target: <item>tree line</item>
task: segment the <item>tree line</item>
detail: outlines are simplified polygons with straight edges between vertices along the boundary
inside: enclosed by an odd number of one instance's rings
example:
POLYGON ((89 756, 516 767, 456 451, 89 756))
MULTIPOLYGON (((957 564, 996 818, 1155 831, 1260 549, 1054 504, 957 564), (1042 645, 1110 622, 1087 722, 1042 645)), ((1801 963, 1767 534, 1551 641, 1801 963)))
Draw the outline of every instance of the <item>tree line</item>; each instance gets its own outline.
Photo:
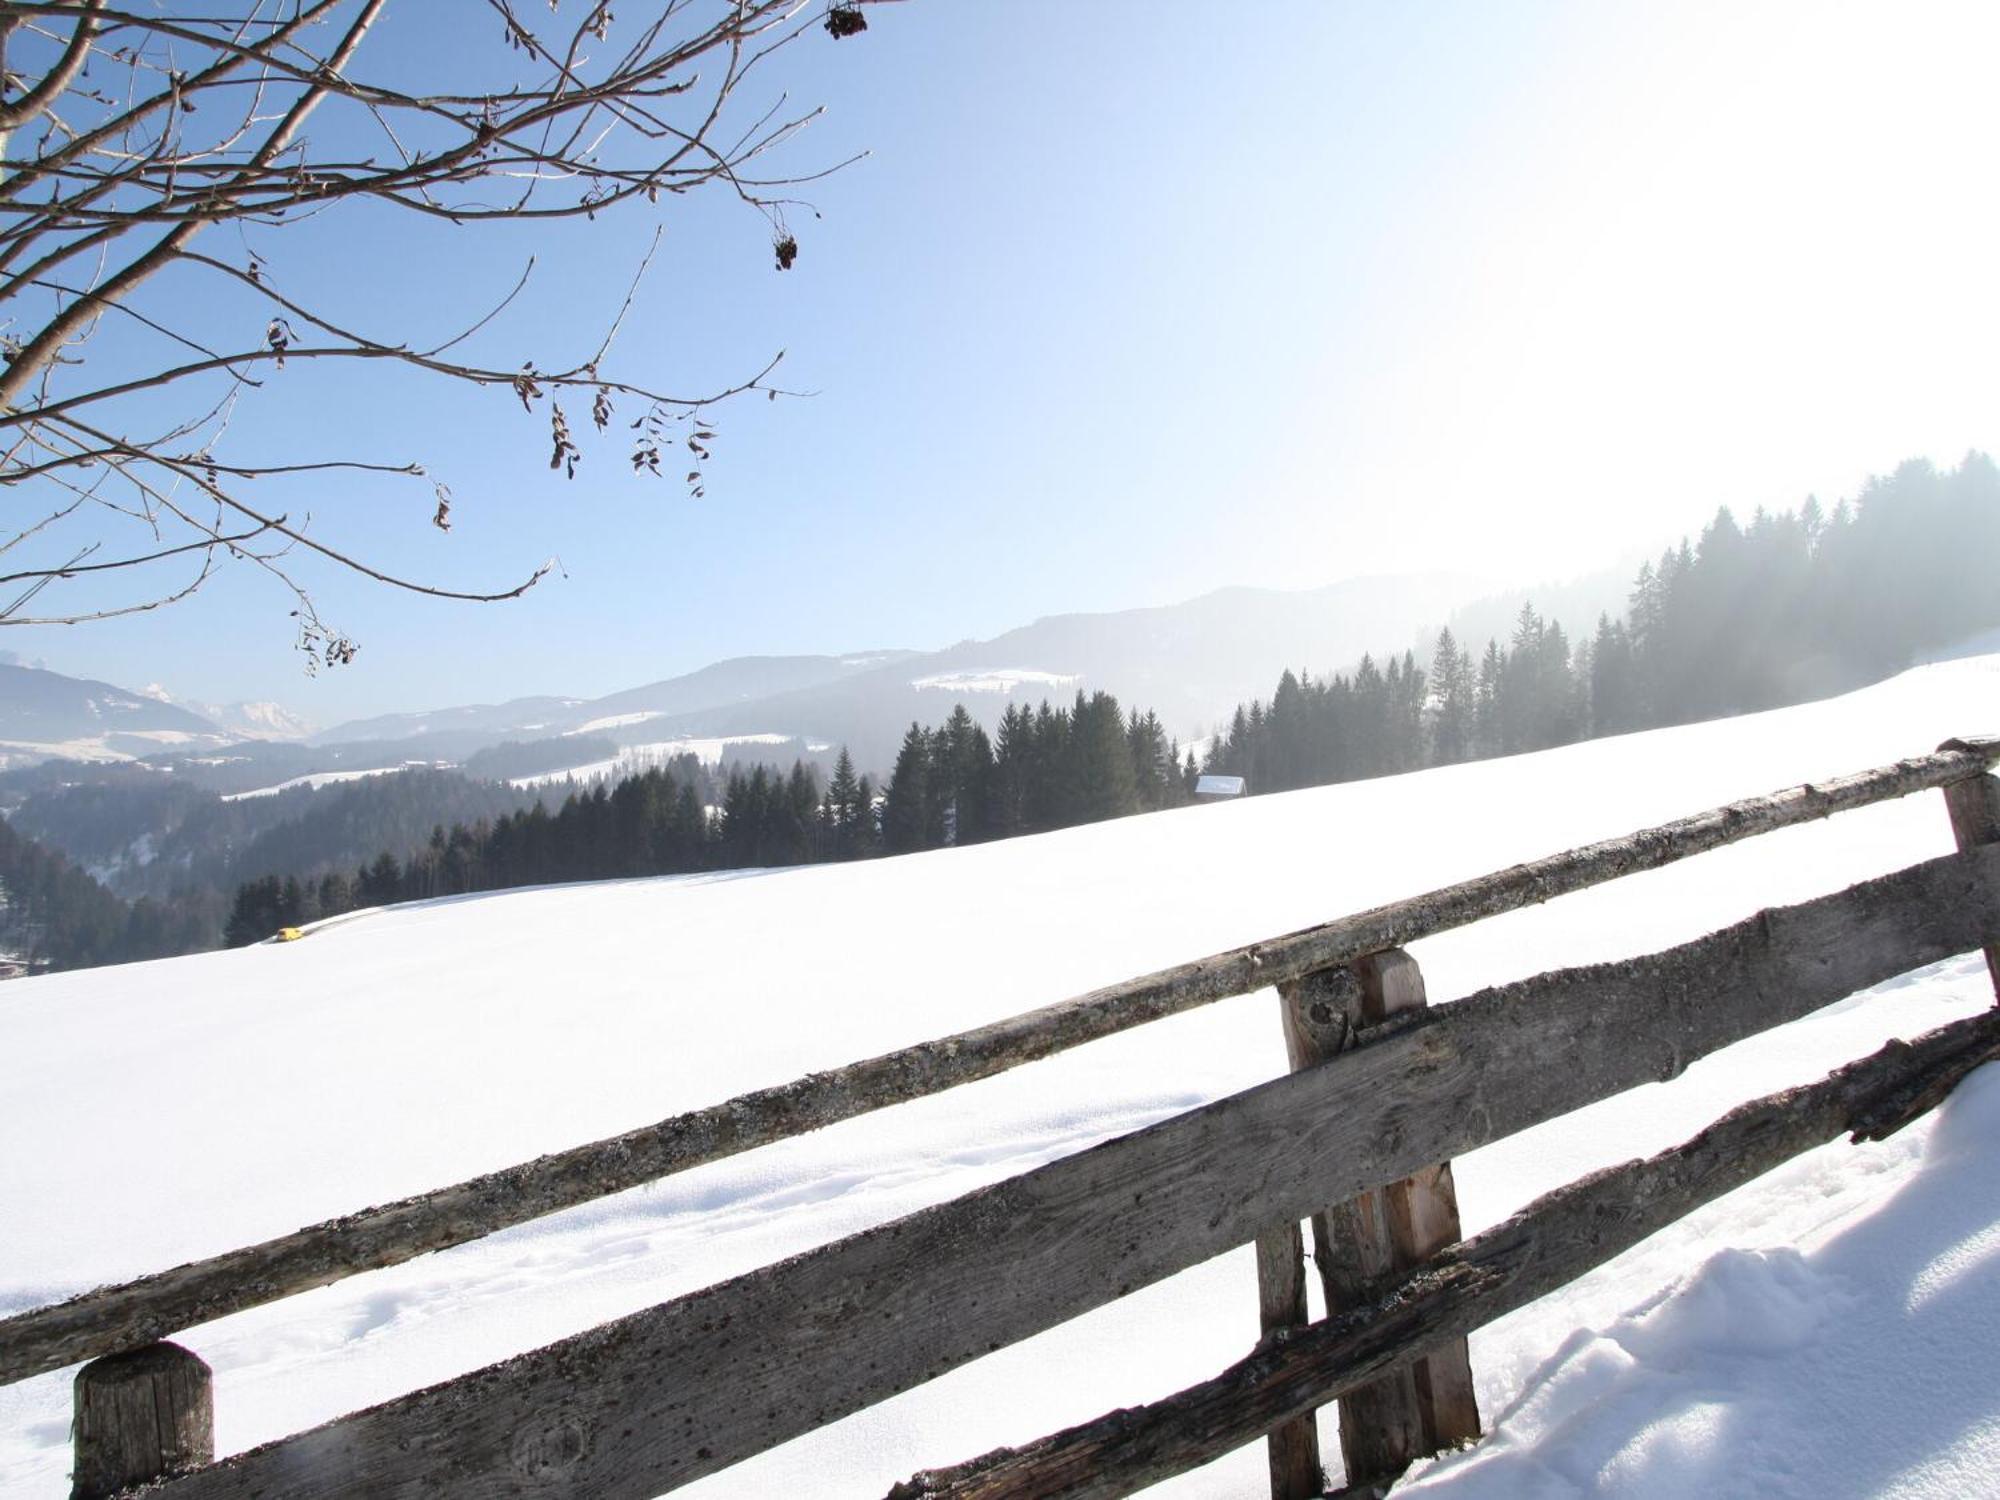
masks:
POLYGON ((2000 624, 1994 558, 2000 558, 2000 467, 1976 452, 1950 472, 1913 460, 1827 513, 1811 498, 1795 510, 1756 513, 1746 527, 1722 508, 1700 534, 1641 567, 1621 617, 1601 616, 1593 635, 1579 642, 1524 603, 1508 640, 1490 639, 1477 655, 1446 629, 1438 633, 1426 671, 1411 654, 1320 678, 1284 673, 1271 699, 1240 706, 1210 751, 1205 770, 1243 775, 1253 792, 1279 791, 1563 745, 1583 739, 1783 706, 1859 686, 2000 624))
POLYGON ((935 729, 913 723, 881 794, 843 747, 824 786, 816 767, 796 760, 789 771, 761 764, 714 770, 689 754, 619 781, 569 793, 554 813, 542 802, 503 817, 434 826, 427 844, 401 859, 387 849, 353 872, 258 877, 238 885, 224 935, 230 947, 258 941, 284 928, 391 902, 567 881, 840 861, 987 840, 1177 805, 1188 800, 1195 771, 1150 712, 1127 715, 1113 696, 1099 691, 1066 706, 1010 707, 992 738, 960 706, 935 729))
POLYGON ((217 892, 183 895, 166 901, 143 898, 129 904, 110 892, 87 871, 15 830, 7 820, 0 818, 0 947, 30 970, 78 968, 165 956, 210 945, 223 897, 217 892))
POLYGON ((1739 524, 1726 507, 1699 534, 1639 569, 1625 611, 1580 642, 1525 603, 1506 642, 1491 638, 1476 655, 1444 628, 1425 667, 1412 652, 1321 677, 1284 672, 1271 699, 1239 706, 1202 761, 1166 736, 1155 713, 1126 712, 1110 693, 1081 694, 1070 705, 1009 706, 991 736, 959 705, 940 726, 910 725, 881 795, 843 749, 826 785, 812 766, 732 768, 724 779, 688 755, 670 766, 501 818, 434 828, 429 845, 400 861, 387 851, 356 873, 306 881, 268 876, 239 888, 228 931, 232 944, 356 906, 537 883, 865 858, 1003 838, 1189 803, 1199 772, 1243 775, 1252 793, 1280 791, 1548 748, 1592 737, 1789 704, 1861 684, 2000 621, 2000 592, 1988 576, 2000 549, 2000 468, 1976 453, 1951 472, 1912 461, 1824 514, 1816 501, 1739 524))
POLYGON ((1069 707, 1009 705, 990 738, 960 704, 936 730, 913 723, 905 735, 885 791, 878 836, 881 850, 902 853, 1039 832, 1145 811, 1154 811, 1188 802, 1196 769, 1167 735, 1153 711, 1125 713, 1113 694, 1079 692, 1069 707))

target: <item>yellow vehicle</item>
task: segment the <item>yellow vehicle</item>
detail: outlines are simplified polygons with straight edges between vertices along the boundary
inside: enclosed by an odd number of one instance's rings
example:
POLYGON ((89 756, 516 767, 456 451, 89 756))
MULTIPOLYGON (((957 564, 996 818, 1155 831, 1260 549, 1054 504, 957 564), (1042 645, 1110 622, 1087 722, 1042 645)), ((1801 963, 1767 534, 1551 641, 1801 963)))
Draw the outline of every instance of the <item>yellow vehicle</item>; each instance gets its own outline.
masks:
POLYGON ((281 942, 288 942, 297 941, 305 935, 302 928, 294 926, 288 926, 280 929, 275 936, 275 940, 281 942))

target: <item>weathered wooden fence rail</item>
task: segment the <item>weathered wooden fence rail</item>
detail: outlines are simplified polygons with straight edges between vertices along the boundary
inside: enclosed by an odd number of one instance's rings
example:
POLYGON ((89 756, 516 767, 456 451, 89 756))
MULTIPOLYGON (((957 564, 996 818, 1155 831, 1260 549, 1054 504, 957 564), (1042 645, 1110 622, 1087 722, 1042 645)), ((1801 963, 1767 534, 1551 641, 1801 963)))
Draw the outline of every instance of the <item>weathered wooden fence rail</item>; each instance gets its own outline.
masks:
MULTIPOLYGON (((1577 1186, 1457 1249, 1448 1159, 1643 1082, 1674 1076, 1695 1058, 1927 962, 1984 947, 2000 984, 2000 780, 2000 740, 1972 740, 1864 774, 1748 800, 1107 988, 1024 1015, 668 1119, 648 1128, 0 1321, 0 1383, 136 1348, 209 1319, 446 1246, 771 1141, 979 1078, 1209 1001, 1279 984, 1295 1073, 983 1190, 216 1464, 183 1431, 153 1465, 118 1448, 116 1475, 77 1495, 199 1464, 160 1490, 177 1497, 658 1495, 1235 1247, 1257 1241, 1266 1340, 1246 1364, 1182 1397, 1069 1434, 916 1481, 916 1493, 1119 1493, 1269 1432, 1278 1495, 1318 1493, 1311 1409, 1345 1392, 1366 1418, 1342 1424, 1349 1467, 1392 1473, 1413 1454, 1476 1432, 1464 1332, 1597 1263, 1554 1231, 1583 1211, 1656 1227, 1657 1205, 1613 1213, 1608 1182, 1684 1180, 1702 1194, 1725 1175, 1703 1143, 1577 1186), (1415 939, 1792 824, 1926 789, 1944 789, 1960 851, 1642 958, 1546 974, 1437 1008, 1395 1011, 1390 992, 1422 984, 1392 951, 1415 939), (1299 1221, 1313 1217, 1334 1317, 1305 1326, 1299 1221), (1364 1276, 1338 1269, 1366 1240, 1384 1251, 1364 1276)), ((1992 1037, 1968 1023, 1757 1109, 1815 1122, 1776 1133, 1814 1145, 1902 1090, 1926 1100, 1990 1052, 1992 1037)), ((102 1359, 79 1375, 79 1413, 94 1390, 102 1359)), ((1594 1218, 1588 1255, 1617 1236, 1594 1218)))
POLYGON ((1172 1014, 1353 962, 1366 955, 1775 830, 1975 777, 2000 758, 2000 740, 1949 741, 1938 753, 1847 777, 1740 801, 1681 820, 1552 856, 1277 938, 1174 967, 981 1027, 756 1092, 419 1196, 334 1219, 261 1243, 0 1321, 0 1384, 16 1381, 371 1270, 390 1266, 752 1148, 989 1076, 1172 1014))
POLYGON ((1856 1141, 1881 1139, 1931 1108, 1971 1069, 2000 1058, 2000 1014, 1989 1012, 1885 1048, 1817 1083, 1765 1097, 1734 1110, 1680 1147, 1594 1174, 1545 1196, 1503 1223, 1439 1255, 1374 1302, 1265 1344, 1223 1374, 1164 1400, 1114 1413, 1018 1449, 1000 1450, 951 1469, 923 1472, 889 1492, 893 1500, 935 1497, 1117 1496, 1207 1462, 1380 1376, 1412 1352, 1435 1348, 1557 1289, 1716 1198, 1807 1150, 1850 1132, 1856 1141))

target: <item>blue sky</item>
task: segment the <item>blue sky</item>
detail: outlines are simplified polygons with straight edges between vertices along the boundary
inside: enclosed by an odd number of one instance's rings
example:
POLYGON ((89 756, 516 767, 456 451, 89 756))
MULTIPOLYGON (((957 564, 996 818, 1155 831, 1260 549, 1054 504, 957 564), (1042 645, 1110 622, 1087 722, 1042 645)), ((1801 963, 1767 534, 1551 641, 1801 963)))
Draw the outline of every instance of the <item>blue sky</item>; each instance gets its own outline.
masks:
MULTIPOLYGON (((1907 456, 2000 447, 1993 162, 2000 107, 1986 70, 2000 35, 1995 6, 1193 3, 1176 0, 912 0, 870 8, 870 31, 838 46, 815 34, 765 86, 828 108, 784 160, 806 170, 866 148, 869 158, 808 191, 823 217, 792 211, 799 263, 779 275, 761 219, 716 195, 576 226, 466 230, 361 213, 255 239, 280 282, 412 342, 470 322, 537 256, 528 293, 481 339, 492 364, 565 364, 594 342, 659 222, 665 238, 617 356, 632 377, 692 392, 747 374, 782 347, 784 380, 811 398, 724 407, 705 497, 628 473, 622 448, 592 441, 575 482, 548 473, 546 428, 503 389, 472 391, 296 367, 238 420, 237 453, 419 458, 455 492, 455 530, 433 532, 427 486, 342 482, 313 490, 314 534, 405 572, 464 587, 507 583, 554 555, 564 570, 515 605, 446 605, 315 572, 320 608, 362 644, 355 664, 304 680, 279 590, 241 570, 174 609, 114 624, 0 632, 0 644, 58 669, 210 699, 277 698, 317 720, 542 692, 595 695, 737 654, 941 645, 1059 611, 1159 604, 1236 582, 1298 588, 1358 574, 1443 569, 1528 581, 1590 570, 1695 526, 1714 509, 1835 498, 1907 456)), ((501 48, 497 30, 423 8, 371 41, 378 73, 419 67, 440 48, 501 48)))

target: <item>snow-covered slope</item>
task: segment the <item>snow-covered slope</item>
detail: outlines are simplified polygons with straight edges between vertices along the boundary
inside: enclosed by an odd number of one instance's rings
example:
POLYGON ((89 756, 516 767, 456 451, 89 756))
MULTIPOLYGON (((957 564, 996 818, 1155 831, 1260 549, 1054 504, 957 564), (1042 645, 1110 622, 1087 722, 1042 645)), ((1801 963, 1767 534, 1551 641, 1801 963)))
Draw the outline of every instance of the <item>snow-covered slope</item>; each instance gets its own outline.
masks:
POLYGON ((229 802, 274 796, 302 787, 317 789, 381 775, 392 774, 415 768, 429 768, 432 762, 414 761, 401 764, 352 770, 315 772, 293 777, 273 785, 242 792, 223 794, 219 800, 229 802))
POLYGON ((315 732, 314 726, 302 716, 281 704, 270 701, 243 701, 221 704, 177 698, 155 682, 140 690, 142 696, 183 708, 207 719, 233 738, 285 741, 303 741, 315 732))
POLYGON ((621 779, 665 767, 683 755, 692 755, 706 765, 718 766, 732 747, 763 747, 762 752, 781 764, 785 757, 805 751, 825 751, 828 745, 800 741, 781 734, 765 733, 706 738, 688 737, 651 743, 626 744, 615 756, 558 770, 511 778, 510 784, 518 788, 550 787, 559 791, 563 783, 587 784, 621 779))
MULTIPOLYGON (((1931 666, 1851 697, 1772 714, 1586 744, 1546 754, 1098 825, 1032 839, 849 866, 557 888, 396 908, 330 927, 300 943, 10 983, 0 993, 0 1309, 12 1311, 1115 980, 1732 798, 1863 768, 2000 724, 2000 657, 1931 666)), ((1413 1485, 1459 1496, 1979 1494, 2000 1444, 2000 1160, 1980 1149, 2000 1122, 2000 1084, 1987 1071, 1931 1122, 1877 1147, 1816 1152, 1473 1340, 1481 1400, 1499 1436, 1413 1485)), ((216 1365, 219 1443, 238 1450, 944 1198, 1278 1073, 1284 1058, 1269 994, 1226 1002, 937 1098, 707 1168, 466 1247, 190 1331, 184 1340, 216 1365)), ((1181 1387, 1241 1355, 1256 1334, 1255 1270, 1239 1251, 694 1487, 699 1495, 880 1495, 893 1479, 1181 1387)), ((1933 794, 1785 832, 1420 944, 1434 1000, 1549 967, 1644 951, 1950 848, 1941 799, 1933 794)), ((1854 999, 1645 1088, 1463 1159, 1457 1175, 1468 1230, 1486 1225, 1583 1170, 1673 1143, 1737 1101, 1810 1077, 1877 1045, 1993 1003, 1982 967, 1968 957, 1854 999)), ((67 1453, 68 1380, 59 1374, 0 1391, 0 1493, 61 1495, 67 1453)), ((1264 1459, 1252 1449, 1177 1483, 1180 1495, 1260 1495, 1264 1459)))
POLYGON ((72 678, 42 669, 0 663, 0 768, 33 764, 46 759, 121 760, 179 749, 204 749, 226 744, 234 737, 197 713, 146 694, 136 694, 97 680, 72 678))

